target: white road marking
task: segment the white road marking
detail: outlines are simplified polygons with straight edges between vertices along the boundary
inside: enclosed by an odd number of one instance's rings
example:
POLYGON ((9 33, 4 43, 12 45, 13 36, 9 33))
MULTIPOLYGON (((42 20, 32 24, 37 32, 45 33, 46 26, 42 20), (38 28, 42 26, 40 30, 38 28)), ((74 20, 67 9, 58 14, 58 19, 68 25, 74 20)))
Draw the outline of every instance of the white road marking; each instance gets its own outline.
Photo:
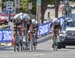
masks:
POLYGON ((40 54, 35 54, 32 56, 41 56, 46 55, 42 53, 38 53, 40 54))

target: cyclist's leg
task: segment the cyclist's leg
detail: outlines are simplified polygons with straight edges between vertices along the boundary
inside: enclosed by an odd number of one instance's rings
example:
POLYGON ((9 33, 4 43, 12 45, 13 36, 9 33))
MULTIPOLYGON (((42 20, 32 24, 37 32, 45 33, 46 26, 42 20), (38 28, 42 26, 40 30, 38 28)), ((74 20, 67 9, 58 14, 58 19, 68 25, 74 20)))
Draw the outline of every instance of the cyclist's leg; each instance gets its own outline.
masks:
POLYGON ((14 45, 14 53, 16 50, 16 42, 14 45))
POLYGON ((18 46, 21 44, 17 43, 17 51, 19 52, 20 47, 18 46))
POLYGON ((57 51, 57 36, 54 36, 53 43, 54 52, 55 51, 57 51))

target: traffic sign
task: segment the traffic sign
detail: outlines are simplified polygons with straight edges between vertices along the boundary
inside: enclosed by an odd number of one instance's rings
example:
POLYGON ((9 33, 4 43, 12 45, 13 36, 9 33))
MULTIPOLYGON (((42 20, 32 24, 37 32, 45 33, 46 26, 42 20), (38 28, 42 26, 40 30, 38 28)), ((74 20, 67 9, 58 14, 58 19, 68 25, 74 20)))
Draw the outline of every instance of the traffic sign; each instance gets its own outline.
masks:
POLYGON ((28 4, 28 9, 31 10, 32 8, 32 2, 28 4))
POLYGON ((6 10, 9 11, 13 11, 14 7, 13 6, 13 1, 7 1, 6 4, 6 10))
POLYGON ((20 0, 15 0, 15 6, 16 8, 20 8, 20 0))

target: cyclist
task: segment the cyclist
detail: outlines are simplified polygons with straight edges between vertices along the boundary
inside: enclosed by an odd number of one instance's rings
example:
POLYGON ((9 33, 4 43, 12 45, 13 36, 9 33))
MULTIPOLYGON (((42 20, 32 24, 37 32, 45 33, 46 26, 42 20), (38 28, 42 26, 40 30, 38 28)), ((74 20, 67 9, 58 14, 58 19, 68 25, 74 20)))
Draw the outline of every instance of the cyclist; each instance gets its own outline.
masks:
POLYGON ((59 40, 60 42, 59 34, 61 30, 61 25, 59 21, 57 20, 53 20, 51 26, 53 37, 52 35, 53 39, 53 46, 52 44, 54 51, 57 51, 58 45, 59 40))

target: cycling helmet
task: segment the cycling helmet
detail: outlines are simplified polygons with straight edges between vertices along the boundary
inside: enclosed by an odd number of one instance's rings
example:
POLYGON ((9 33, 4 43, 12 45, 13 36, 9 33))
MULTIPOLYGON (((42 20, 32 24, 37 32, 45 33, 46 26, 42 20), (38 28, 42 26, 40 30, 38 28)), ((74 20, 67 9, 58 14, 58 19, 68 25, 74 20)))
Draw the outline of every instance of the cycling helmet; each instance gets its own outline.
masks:
POLYGON ((61 22, 56 18, 54 18, 52 22, 54 25, 57 25, 61 22))

